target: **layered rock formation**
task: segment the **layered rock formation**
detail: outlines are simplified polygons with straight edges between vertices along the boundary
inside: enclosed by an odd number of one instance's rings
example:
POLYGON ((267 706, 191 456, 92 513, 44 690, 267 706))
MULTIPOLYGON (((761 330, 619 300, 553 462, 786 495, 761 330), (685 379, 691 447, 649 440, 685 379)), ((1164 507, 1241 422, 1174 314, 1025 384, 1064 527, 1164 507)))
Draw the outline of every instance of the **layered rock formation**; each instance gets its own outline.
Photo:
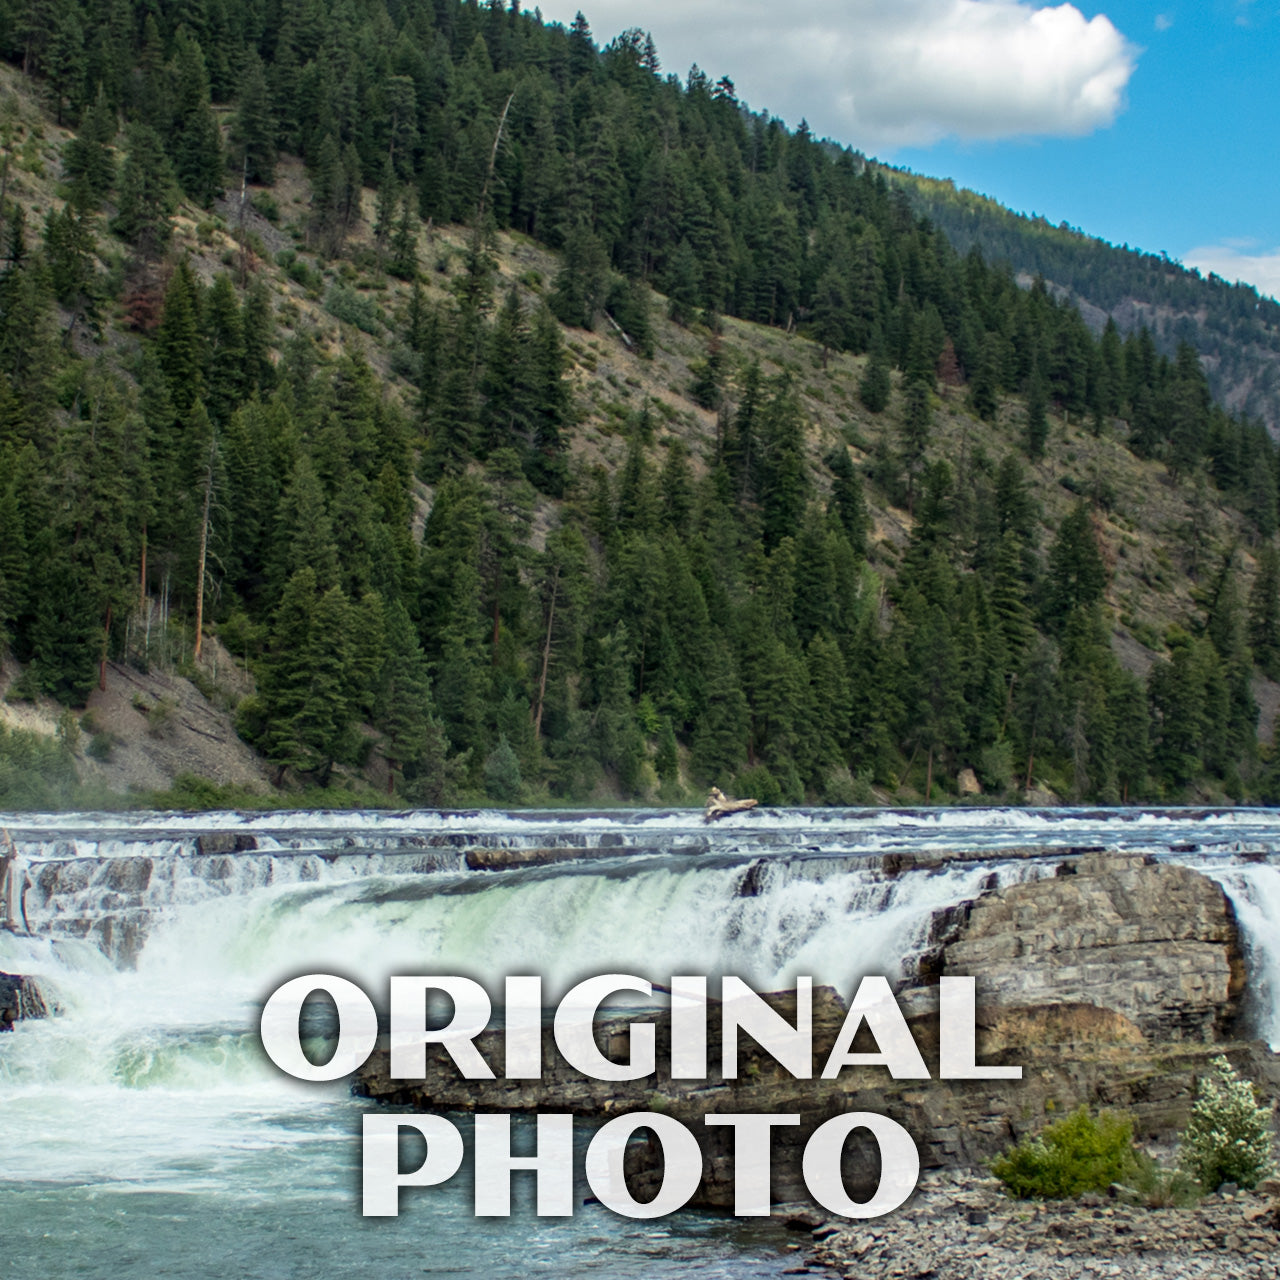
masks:
POLYGON ((1246 975, 1234 917, 1221 887, 1193 870, 1136 856, 1090 853, 1057 878, 1020 884, 977 900, 946 950, 945 972, 974 976, 988 1006, 1022 1008, 1070 1002, 1112 1011, 1134 1022, 1145 1036, 1154 1040, 1207 1042, 1232 1032, 1246 975))
POLYGON ((48 1017, 55 1007, 34 979, 21 975, 0 973, 0 1031, 12 1030, 16 1021, 48 1017))
MULTIPOLYGON (((975 976, 979 990, 978 1047, 984 1061, 1023 1065, 1022 1081, 892 1081, 882 1068, 845 1069, 835 1081, 796 1080, 746 1037, 741 1045, 738 1079, 671 1080, 665 1069, 670 1032, 667 1016, 658 1015, 658 1074, 629 1085, 589 1080, 565 1065, 546 1036, 541 1081, 462 1081, 448 1058, 429 1057, 426 1081, 390 1081, 385 1049, 375 1054, 360 1074, 356 1089, 376 1099, 421 1110, 560 1111, 602 1117, 629 1111, 663 1111, 695 1131, 706 1156, 699 1203, 721 1207, 733 1204, 732 1132, 701 1123, 707 1112, 798 1112, 802 1124, 774 1131, 774 1197, 781 1201, 804 1198, 799 1156, 810 1132, 826 1118, 851 1110, 887 1113, 914 1134, 925 1169, 984 1161, 1026 1133, 1080 1105, 1120 1107, 1134 1114, 1139 1135, 1168 1137, 1184 1123, 1198 1077, 1221 1052, 1274 1096, 1280 1096, 1280 1061, 1259 1044, 1236 1039, 1245 969, 1229 899, 1215 882, 1191 870, 1136 857, 1092 852, 1062 864, 1056 876, 992 891, 936 920, 937 945, 901 998, 927 1064, 937 1066, 936 979, 942 974, 975 976)), ((836 992, 815 992, 813 1054, 819 1071, 844 1017, 844 1006, 836 992)), ((850 1189, 875 1182, 879 1156, 850 1142, 844 1174, 850 1189)), ((642 1199, 662 1166, 657 1147, 637 1149, 633 1189, 642 1199)), ((606 1054, 625 1051, 624 1022, 598 1024, 598 1041, 606 1054)), ((499 1075, 503 1058, 497 1033, 486 1033, 477 1043, 499 1075)), ((794 1009, 794 994, 772 997, 780 1010, 794 1009)), ((709 1043, 720 1043, 713 1009, 709 1043)))

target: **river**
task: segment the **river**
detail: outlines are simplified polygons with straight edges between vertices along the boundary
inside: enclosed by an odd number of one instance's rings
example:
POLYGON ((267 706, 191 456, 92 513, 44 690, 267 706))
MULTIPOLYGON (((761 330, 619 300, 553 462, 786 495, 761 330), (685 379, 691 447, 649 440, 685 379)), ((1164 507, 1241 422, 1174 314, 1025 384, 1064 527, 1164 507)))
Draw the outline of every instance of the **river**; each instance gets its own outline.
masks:
POLYGON ((1144 850, 1206 870, 1232 897, 1246 942, 1256 1030, 1280 1049, 1280 820, 1268 810, 818 810, 755 811, 706 828, 694 811, 545 812, 0 815, 34 870, 28 905, 33 938, 0 933, 0 971, 35 974, 58 996, 62 1014, 1 1037, 0 1274, 6 1277, 243 1277, 450 1276, 767 1277, 795 1263, 782 1228, 693 1213, 634 1223, 581 1203, 572 1219, 538 1219, 519 1196, 511 1220, 475 1219, 465 1170, 447 1186, 406 1196, 399 1219, 362 1219, 357 1196, 361 1102, 342 1087, 292 1083, 263 1058, 255 1031, 260 1003, 282 981, 303 972, 340 972, 377 995, 391 973, 470 974, 497 993, 507 973, 542 973, 551 1000, 584 975, 617 970, 664 982, 674 973, 738 974, 759 990, 779 989, 803 973, 847 991, 867 972, 900 977, 926 943, 932 912, 998 884, 1052 873, 1056 860, 1033 852, 1098 847, 1144 850), (585 859, 517 870, 467 871, 462 853, 470 849, 583 849, 585 859), (887 875, 885 856, 947 850, 938 864, 887 875), (199 853, 212 837, 254 846, 236 853, 199 853))

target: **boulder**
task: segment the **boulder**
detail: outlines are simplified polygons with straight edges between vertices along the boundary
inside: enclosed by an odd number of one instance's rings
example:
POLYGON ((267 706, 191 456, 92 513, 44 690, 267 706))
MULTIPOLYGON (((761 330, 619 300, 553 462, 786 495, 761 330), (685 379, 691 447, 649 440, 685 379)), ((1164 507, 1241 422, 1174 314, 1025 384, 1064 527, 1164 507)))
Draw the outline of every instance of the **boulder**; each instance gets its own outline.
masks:
POLYGON ((48 998, 34 979, 28 976, 0 973, 0 1031, 12 1031, 17 1021, 44 1018, 57 1008, 48 998))
POLYGON ((945 973, 975 976, 984 1004, 1006 1008, 1085 1003, 1124 1016, 1150 1040, 1208 1042, 1233 1033, 1245 980, 1244 959, 1232 908, 1220 885, 1190 868, 1151 862, 1143 855, 1088 853, 1075 864, 1075 874, 1013 885, 980 898, 969 913, 959 937, 946 948, 945 973))
POLYGON ((982 788, 973 769, 967 767, 959 771, 957 779, 957 788, 960 796, 982 795, 982 788))
POLYGON ((196 852, 203 855, 253 851, 257 849, 257 838, 251 834, 227 831, 205 833, 197 837, 195 842, 196 852))

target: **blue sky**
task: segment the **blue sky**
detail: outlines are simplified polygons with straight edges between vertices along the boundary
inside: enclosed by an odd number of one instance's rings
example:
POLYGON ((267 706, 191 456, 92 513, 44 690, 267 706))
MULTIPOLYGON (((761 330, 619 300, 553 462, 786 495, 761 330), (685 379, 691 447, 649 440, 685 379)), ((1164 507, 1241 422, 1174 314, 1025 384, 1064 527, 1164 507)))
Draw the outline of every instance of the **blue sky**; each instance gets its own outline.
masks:
POLYGON ((631 25, 652 31, 665 69, 684 75, 694 60, 714 78, 728 73, 744 100, 796 124, 803 115, 814 129, 885 160, 986 193, 1017 211, 1040 214, 1110 240, 1170 256, 1280 296, 1280 0, 1225 0, 1046 4, 1013 0, 738 0, 551 0, 542 7, 548 19, 568 22, 581 6, 601 44, 631 25))

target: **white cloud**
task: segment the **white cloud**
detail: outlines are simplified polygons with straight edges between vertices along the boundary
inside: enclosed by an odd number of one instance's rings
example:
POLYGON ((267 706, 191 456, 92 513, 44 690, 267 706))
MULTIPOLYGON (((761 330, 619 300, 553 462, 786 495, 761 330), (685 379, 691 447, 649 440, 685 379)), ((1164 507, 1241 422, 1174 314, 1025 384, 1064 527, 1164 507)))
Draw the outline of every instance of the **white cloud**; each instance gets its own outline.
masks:
POLYGON ((1280 247, 1267 251, 1259 251, 1254 244, 1240 242, 1231 242, 1222 244, 1197 248, 1188 252, 1183 259, 1185 266, 1199 269, 1203 274, 1215 273, 1229 282, 1243 281, 1254 286, 1261 293, 1280 300, 1280 247))
POLYGON ((1156 15, 1154 22, 1155 29, 1160 32, 1168 31, 1173 25, 1174 20, 1171 14, 1161 13, 1156 15))
POLYGON ((626 27, 640 25, 652 32, 666 68, 683 74, 694 61, 712 76, 731 75, 742 98, 795 124, 806 116, 813 130, 880 154, 897 146, 926 145, 948 136, 971 139, 1085 134, 1110 124, 1122 109, 1138 52, 1103 14, 1088 20, 1070 3, 1045 8, 1013 0, 805 0, 780 5, 776 0, 653 0, 641 7, 632 0, 551 0, 543 8, 549 18, 568 22, 580 2, 601 44, 626 27))

